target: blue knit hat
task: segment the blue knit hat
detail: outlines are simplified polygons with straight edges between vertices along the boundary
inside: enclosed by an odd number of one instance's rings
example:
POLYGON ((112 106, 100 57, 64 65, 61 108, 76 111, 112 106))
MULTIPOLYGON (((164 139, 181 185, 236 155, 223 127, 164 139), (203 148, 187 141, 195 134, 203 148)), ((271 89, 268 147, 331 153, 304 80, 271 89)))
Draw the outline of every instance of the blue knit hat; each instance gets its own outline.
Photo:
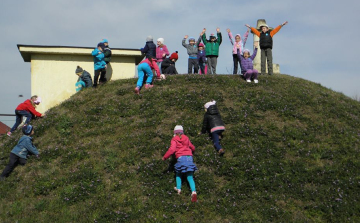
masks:
POLYGON ((106 39, 104 39, 100 42, 104 43, 108 43, 108 40, 106 39))
POLYGON ((22 130, 23 134, 28 135, 30 135, 33 129, 33 126, 31 125, 26 125, 24 126, 23 126, 22 130))

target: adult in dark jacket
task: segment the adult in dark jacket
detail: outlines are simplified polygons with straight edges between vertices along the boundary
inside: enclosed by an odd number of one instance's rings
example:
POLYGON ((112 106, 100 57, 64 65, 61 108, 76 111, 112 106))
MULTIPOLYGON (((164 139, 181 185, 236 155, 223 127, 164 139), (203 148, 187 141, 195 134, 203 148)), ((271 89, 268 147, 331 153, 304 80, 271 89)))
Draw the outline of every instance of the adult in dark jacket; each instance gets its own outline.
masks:
POLYGON ((207 102, 204 106, 206 111, 204 115, 203 124, 201 132, 201 134, 208 133, 212 140, 214 144, 214 146, 217 152, 221 155, 223 155, 225 151, 224 150, 220 144, 220 140, 222 136, 222 134, 225 129, 225 127, 220 114, 216 105, 216 101, 209 101, 211 102, 207 102))
POLYGON ((85 84, 86 89, 88 87, 92 87, 93 85, 91 75, 85 70, 84 70, 79 66, 78 65, 75 71, 76 75, 79 77, 78 80, 78 81, 82 80, 85 84))
POLYGON ((156 46, 153 41, 153 37, 151 35, 146 38, 146 43, 144 47, 145 48, 141 48, 141 51, 144 55, 145 53, 146 58, 153 57, 151 58, 156 58, 156 46))
POLYGON ((175 64, 178 59, 178 57, 177 50, 176 52, 171 54, 170 58, 168 58, 164 59, 161 65, 161 73, 164 74, 178 74, 177 70, 176 69, 175 64))
POLYGON ((104 60, 106 63, 106 64, 110 63, 111 59, 112 51, 111 53, 111 48, 109 46, 108 41, 107 39, 103 39, 102 42, 102 44, 103 42, 105 46, 104 49, 104 60))

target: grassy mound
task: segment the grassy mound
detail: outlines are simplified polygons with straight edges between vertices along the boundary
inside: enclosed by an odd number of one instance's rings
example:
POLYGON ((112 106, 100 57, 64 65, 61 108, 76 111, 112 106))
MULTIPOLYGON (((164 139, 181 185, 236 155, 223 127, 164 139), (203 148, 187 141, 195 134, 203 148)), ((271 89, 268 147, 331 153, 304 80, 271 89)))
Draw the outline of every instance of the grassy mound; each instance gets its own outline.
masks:
MULTIPOLYGON (((50 110, 46 118, 32 122, 36 129, 34 142, 41 153, 41 159, 31 157, 25 167, 18 167, 6 181, 0 182, 0 219, 4 222, 218 222, 250 222, 271 221, 294 222, 360 222, 360 163, 359 159, 360 131, 360 104, 355 100, 311 82, 285 75, 261 76, 259 84, 246 83, 237 76, 207 76, 181 75, 169 77, 166 81, 157 82, 153 89, 143 90, 141 96, 134 95, 135 80, 114 81, 95 89, 87 89, 78 93, 57 107, 50 110), (190 189, 184 182, 182 196, 174 192, 175 180, 173 172, 169 171, 169 162, 160 160, 170 144, 173 127, 180 123, 196 148, 194 160, 199 170, 195 175, 199 203, 190 203, 190 189), (227 129, 222 143, 226 151, 225 157, 218 157, 208 136, 196 134, 200 131, 204 111, 202 105, 211 99, 216 100, 227 129)), ((20 130, 12 138, 4 137, 0 139, 0 170, 4 168, 8 161, 9 153, 20 137, 20 130)))

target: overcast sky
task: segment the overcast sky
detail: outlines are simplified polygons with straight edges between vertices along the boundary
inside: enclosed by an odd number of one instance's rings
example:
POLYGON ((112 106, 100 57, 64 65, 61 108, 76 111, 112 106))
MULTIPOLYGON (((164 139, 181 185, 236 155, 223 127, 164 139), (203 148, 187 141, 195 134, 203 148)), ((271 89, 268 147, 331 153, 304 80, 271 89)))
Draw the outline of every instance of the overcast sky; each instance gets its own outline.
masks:
MULTIPOLYGON (((221 74, 230 74, 233 66, 230 40, 227 36, 226 28, 230 28, 233 34, 239 33, 243 35, 246 31, 245 23, 255 27, 257 19, 266 19, 268 25, 274 27, 285 21, 290 22, 274 36, 273 58, 275 63, 280 64, 280 72, 315 82, 351 97, 360 96, 360 80, 357 55, 360 53, 359 32, 360 17, 358 11, 360 3, 355 0, 345 0, 341 1, 329 0, 316 1, 312 0, 264 0, 254 1, 224 0, 188 1, 156 0, 152 1, 138 0, 127 1, 111 0, 96 1, 88 0, 61 0, 57 1, 37 0, 18 0, 14 1, 2 1, 0 9, 1 45, 2 52, 0 56, 1 78, 0 99, 1 103, 0 114, 13 114, 17 105, 31 96, 30 81, 30 63, 24 62, 17 48, 17 44, 74 46, 95 47, 101 39, 107 38, 111 48, 133 48, 138 49, 144 46, 146 37, 151 34, 155 39, 163 37, 170 52, 179 51, 179 59, 176 66, 180 73, 187 73, 187 51, 181 44, 184 35, 197 37, 203 28, 207 28, 207 34, 216 33, 216 27, 220 27, 223 37, 218 60, 217 72, 221 74), (18 98, 21 93, 24 98, 18 98)), ((0 116, 0 120, 11 127, 14 123, 14 118, 0 116)), ((252 48, 253 38, 251 33, 245 48, 252 48)))

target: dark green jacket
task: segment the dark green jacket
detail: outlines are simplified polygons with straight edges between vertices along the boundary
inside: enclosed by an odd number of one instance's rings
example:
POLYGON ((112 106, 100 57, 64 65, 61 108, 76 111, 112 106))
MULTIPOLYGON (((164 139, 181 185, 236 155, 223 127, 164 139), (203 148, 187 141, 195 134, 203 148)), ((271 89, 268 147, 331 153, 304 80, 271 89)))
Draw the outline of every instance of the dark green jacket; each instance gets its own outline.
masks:
POLYGON ((210 42, 212 41, 206 39, 206 34, 204 33, 202 37, 202 39, 205 45, 206 49, 206 56, 214 56, 218 57, 219 55, 219 47, 222 42, 222 36, 220 31, 218 34, 217 32, 217 38, 214 42, 210 42))
POLYGON ((111 61, 111 57, 112 53, 110 47, 106 47, 104 50, 104 60, 106 63, 107 64, 111 61))

